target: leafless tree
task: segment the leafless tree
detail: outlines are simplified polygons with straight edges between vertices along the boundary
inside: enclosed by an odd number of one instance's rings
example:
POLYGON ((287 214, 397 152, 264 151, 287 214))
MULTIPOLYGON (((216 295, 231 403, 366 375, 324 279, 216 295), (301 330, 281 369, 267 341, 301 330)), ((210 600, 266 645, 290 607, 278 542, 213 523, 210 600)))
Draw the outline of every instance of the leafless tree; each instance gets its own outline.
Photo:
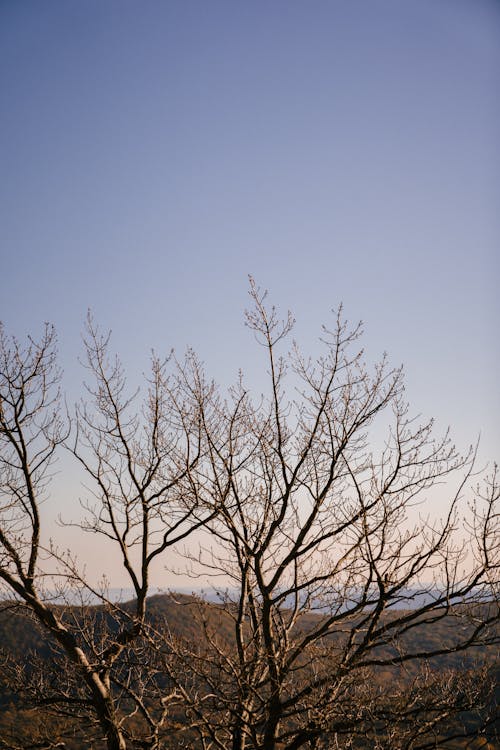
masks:
POLYGON ((60 416, 53 329, 47 328, 39 344, 31 340, 26 348, 3 334, 0 341, 0 580, 52 638, 53 666, 24 675, 25 687, 38 703, 83 723, 88 740, 104 738, 108 749, 186 747, 218 750, 376 747, 394 750, 434 747, 451 735, 466 735, 471 725, 464 715, 482 707, 482 724, 491 721, 490 683, 494 677, 490 656, 498 641, 498 483, 495 469, 489 479, 474 476, 474 450, 460 457, 447 435, 436 440, 432 423, 412 418, 404 399, 402 372, 390 368, 385 358, 370 370, 358 345, 362 327, 349 328, 340 311, 331 330, 323 329, 324 354, 314 361, 303 356, 296 345, 280 356, 294 325, 290 313, 283 322, 257 286, 251 281, 252 307, 245 320, 267 357, 268 392, 253 398, 242 377, 224 398, 191 352, 180 362, 153 357, 147 397, 139 410, 136 393, 129 394, 120 362, 109 357, 109 341, 89 319, 86 338, 87 392, 69 425, 60 416), (115 604, 88 582, 75 561, 52 545, 42 545, 40 505, 48 495, 52 458, 63 443, 84 470, 88 485, 82 518, 75 523, 82 533, 97 535, 118 552, 135 594, 132 604, 115 604), (198 637, 189 639, 147 616, 151 565, 174 549, 182 554, 192 575, 213 579, 220 601, 189 603, 189 617, 198 619, 198 637), (437 490, 449 498, 442 519, 425 508, 437 490), (56 581, 60 600, 67 593, 65 606, 50 601, 56 581), (89 592, 101 602, 101 607, 87 607, 89 592), (194 548, 193 530, 201 533, 200 548, 194 548), (75 607, 75 592, 80 592, 83 606, 75 607))
POLYGON ((324 354, 314 362, 304 357, 296 345, 282 358, 278 351, 294 327, 291 315, 281 322, 275 309, 267 309, 264 294, 251 282, 252 309, 247 313, 247 325, 267 354, 269 391, 255 402, 241 379, 226 400, 215 392, 202 405, 205 455, 190 476, 192 493, 197 502, 219 510, 206 525, 212 539, 192 560, 193 574, 220 576, 224 612, 232 618, 232 639, 222 638, 203 608, 200 621, 205 633, 204 641, 179 653, 180 674, 189 667, 199 704, 193 699, 192 714, 203 747, 227 750, 355 746, 411 748, 435 746, 451 718, 477 707, 484 682, 472 668, 472 654, 479 658, 498 643, 498 486, 496 473, 472 494, 464 522, 463 500, 473 475, 474 451, 461 458, 448 438, 435 439, 432 423, 411 418, 404 399, 402 371, 389 368, 385 358, 370 373, 358 344, 361 327, 349 328, 339 312, 332 330, 323 329, 324 354), (421 504, 442 483, 448 495, 444 518, 435 520, 421 504), (456 669, 461 653, 469 658, 456 669))
POLYGON ((135 409, 136 394, 129 396, 121 363, 108 357, 109 337, 102 336, 89 318, 86 341, 86 362, 91 378, 86 399, 77 407, 72 436, 60 415, 54 329, 47 327, 39 343, 32 340, 24 347, 0 332, 0 581, 30 611, 52 639, 57 669, 51 680, 47 666, 29 679, 32 694, 46 707, 58 707, 98 725, 109 750, 125 749, 129 717, 140 714, 147 729, 140 739, 143 747, 158 747, 159 731, 166 721, 169 695, 155 680, 153 661, 148 672, 143 666, 150 658, 145 630, 150 568, 156 559, 206 521, 207 511, 198 507, 197 498, 183 494, 183 484, 200 457, 200 433, 197 402, 188 398, 181 378, 167 377, 165 363, 153 356, 148 392, 141 411, 135 409), (91 586, 72 557, 50 544, 42 545, 40 507, 47 494, 54 454, 64 442, 83 467, 90 481, 84 515, 77 525, 82 532, 104 536, 111 548, 116 546, 135 595, 132 607, 111 604, 104 591, 91 586), (150 692, 159 695, 156 713, 151 710, 150 692), (88 608, 89 594, 101 602, 101 608, 88 608), (59 606, 53 605, 55 589, 59 606))

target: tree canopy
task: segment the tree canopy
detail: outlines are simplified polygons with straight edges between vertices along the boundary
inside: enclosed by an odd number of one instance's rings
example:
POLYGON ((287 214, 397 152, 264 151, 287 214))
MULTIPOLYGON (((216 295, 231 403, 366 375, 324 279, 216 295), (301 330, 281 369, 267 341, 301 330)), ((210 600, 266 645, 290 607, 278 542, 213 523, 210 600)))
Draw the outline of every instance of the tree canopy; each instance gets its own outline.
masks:
MULTIPOLYGON (((447 435, 436 437, 433 422, 413 417, 405 400, 402 370, 391 368, 386 357, 370 368, 360 347, 361 325, 349 326, 340 309, 322 335, 323 354, 312 360, 291 339, 294 319, 267 305, 267 295, 251 280, 247 326, 266 356, 267 391, 256 395, 242 377, 224 394, 191 351, 182 359, 153 357, 144 399, 129 390, 121 361, 110 354, 110 341, 89 318, 85 332, 86 363, 91 379, 81 402, 68 415, 62 409, 54 330, 47 325, 41 338, 23 344, 0 331, 0 575, 6 606, 32 618, 50 646, 48 657, 33 657, 28 669, 21 655, 4 654, 6 680, 31 705, 53 716, 61 738, 37 740, 42 748, 69 741, 66 730, 113 750, 177 747, 262 750, 341 747, 427 748, 492 726, 493 655, 498 643, 498 485, 496 470, 477 477, 474 449, 461 456, 447 435), (52 460, 61 450, 67 450, 88 476, 79 529, 91 539, 98 535, 118 552, 135 597, 128 604, 112 602, 72 556, 42 543, 40 503, 51 498, 52 460), (189 634, 172 624, 173 608, 160 614, 151 605, 151 566, 158 560, 168 561, 173 551, 183 556, 188 574, 212 580, 218 604, 199 598, 178 602, 192 626, 189 634), (437 518, 424 503, 442 482, 448 494, 445 514, 437 518)), ((0 737, 6 747, 34 747, 35 739, 19 740, 0 737)))

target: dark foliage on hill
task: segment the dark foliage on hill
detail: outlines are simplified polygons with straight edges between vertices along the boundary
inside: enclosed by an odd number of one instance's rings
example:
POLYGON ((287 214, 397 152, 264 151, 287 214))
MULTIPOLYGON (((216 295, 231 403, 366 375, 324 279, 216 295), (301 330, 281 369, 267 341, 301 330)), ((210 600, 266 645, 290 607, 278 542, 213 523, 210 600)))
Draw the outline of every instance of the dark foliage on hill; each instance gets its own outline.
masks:
MULTIPOLYGON (((81 750, 88 747, 99 750, 106 746, 84 718, 75 717, 74 710, 65 715, 60 706, 51 706, 50 692, 62 678, 60 649, 42 630, 27 608, 17 603, 5 602, 0 607, 0 748, 22 749, 63 748, 67 750, 81 750), (43 697, 39 687, 43 681, 43 697)), ((429 665, 414 663, 407 667, 395 666, 373 667, 372 676, 382 696, 392 695, 396 704, 399 688, 417 678, 419 670, 425 668, 443 676, 443 685, 452 680, 460 690, 460 676, 476 673, 478 678, 484 681, 485 697, 489 683, 498 685, 492 695, 474 711, 468 710, 450 720, 445 731, 451 739, 444 747, 496 750, 500 747, 497 707, 500 697, 500 668, 494 650, 474 648, 462 653, 445 654, 434 658, 429 665)), ((157 634, 165 633, 165 652, 171 656, 172 644, 193 649, 194 643, 201 653, 209 637, 230 649, 234 648, 231 605, 208 602, 198 597, 181 594, 165 594, 151 597, 148 601, 148 627, 157 634)), ((93 633, 97 640, 103 627, 107 631, 120 625, 117 613, 121 611, 125 617, 134 610, 134 602, 127 602, 113 611, 102 606, 74 607, 53 605, 63 620, 81 621, 88 630, 89 621, 94 623, 93 633)), ((408 638, 413 638, 412 647, 429 650, 449 645, 456 637, 454 618, 445 617, 434 625, 416 629, 408 638)), ((190 713, 174 708, 163 738, 164 748, 188 747, 196 739, 190 730, 190 713)), ((169 688, 169 679, 161 670, 161 664, 152 652, 151 672, 160 687, 169 688)), ((316 625, 322 615, 310 613, 301 618, 297 627, 305 632, 316 625)), ((361 739, 356 746, 361 750, 373 747, 373 738, 361 739)), ((141 718, 131 718, 131 725, 140 736, 141 718)), ((387 649, 377 655, 385 662, 390 653, 387 649)), ((347 637, 345 633, 328 636, 340 639, 347 637)))

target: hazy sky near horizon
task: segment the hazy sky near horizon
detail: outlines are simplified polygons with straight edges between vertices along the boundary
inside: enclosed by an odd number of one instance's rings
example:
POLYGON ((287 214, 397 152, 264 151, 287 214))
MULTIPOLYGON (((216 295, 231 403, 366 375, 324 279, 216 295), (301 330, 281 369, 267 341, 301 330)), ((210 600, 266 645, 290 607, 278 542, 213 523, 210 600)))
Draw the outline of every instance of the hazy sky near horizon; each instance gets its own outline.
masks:
POLYGON ((243 321, 249 272, 269 291, 271 300, 297 317, 296 336, 306 351, 317 352, 321 325, 342 300, 347 317, 366 321, 365 342, 371 357, 387 350, 392 363, 406 365, 408 397, 415 411, 435 417, 440 430, 450 424, 458 445, 465 448, 481 431, 483 460, 498 460, 500 452, 499 340, 500 140, 500 5, 492 0, 356 0, 249 2, 89 0, 82 2, 0 1, 0 253, 2 286, 0 316, 8 331, 21 337, 39 331, 45 319, 57 325, 66 389, 72 398, 79 395, 82 324, 89 307, 104 328, 112 328, 114 345, 135 377, 145 368, 151 347, 161 352, 193 346, 215 377, 229 383, 240 366, 257 379, 256 353, 243 321))

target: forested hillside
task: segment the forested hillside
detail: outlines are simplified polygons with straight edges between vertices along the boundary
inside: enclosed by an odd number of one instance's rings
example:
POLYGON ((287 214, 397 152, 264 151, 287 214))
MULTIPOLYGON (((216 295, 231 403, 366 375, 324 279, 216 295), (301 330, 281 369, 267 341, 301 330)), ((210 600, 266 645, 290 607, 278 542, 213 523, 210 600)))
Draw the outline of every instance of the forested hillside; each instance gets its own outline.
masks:
MULTIPOLYGON (((51 692, 60 691, 62 681, 70 677, 61 673, 61 649, 48 638, 26 608, 14 602, 4 602, 0 609, 0 634, 2 669, 0 673, 0 748, 64 748, 68 750, 105 749, 105 743, 96 728, 75 711, 74 700, 70 711, 65 711, 59 697, 51 706, 51 692)), ((484 682, 485 697, 491 684, 497 684, 495 696, 441 724, 436 740, 442 742, 446 735, 450 738, 443 746, 452 750, 462 748, 496 750, 500 747, 497 704, 500 696, 500 670, 495 649, 477 648, 437 656, 428 664, 413 662, 408 666, 374 666, 370 671, 370 678, 382 695, 394 695, 397 703, 398 686, 408 685, 430 671, 459 690, 464 676, 475 676, 484 682)), ((229 652, 236 647, 232 626, 235 614, 233 605, 208 602, 198 597, 179 594, 154 595, 148 602, 148 628, 157 634, 164 633, 164 657, 167 661, 189 651, 201 653, 215 643, 229 652)), ((90 621, 96 643, 102 631, 117 628, 121 612, 127 616, 134 608, 134 602, 115 607, 54 607, 63 621, 79 622, 88 629, 90 621)), ((174 705, 163 729, 161 740, 165 748, 201 747, 188 709, 174 705)), ((425 625, 410 636, 412 651, 445 649, 454 637, 455 619, 450 613, 432 625, 425 625)), ((160 663, 152 653, 151 677, 168 695, 172 687, 168 671, 162 672, 160 663)), ((129 731, 139 737, 145 730, 145 718, 130 708, 129 731)), ((305 633, 318 625, 323 615, 308 613, 298 622, 297 629, 305 633)), ((372 739, 359 737, 354 747, 364 750, 373 747, 372 739)), ((386 662, 392 649, 380 649, 378 656, 386 662)), ((329 635, 332 642, 346 638, 346 632, 329 635)), ((125 657, 123 667, 124 673, 132 667, 125 657)), ((432 747, 428 738, 419 747, 432 747)))

